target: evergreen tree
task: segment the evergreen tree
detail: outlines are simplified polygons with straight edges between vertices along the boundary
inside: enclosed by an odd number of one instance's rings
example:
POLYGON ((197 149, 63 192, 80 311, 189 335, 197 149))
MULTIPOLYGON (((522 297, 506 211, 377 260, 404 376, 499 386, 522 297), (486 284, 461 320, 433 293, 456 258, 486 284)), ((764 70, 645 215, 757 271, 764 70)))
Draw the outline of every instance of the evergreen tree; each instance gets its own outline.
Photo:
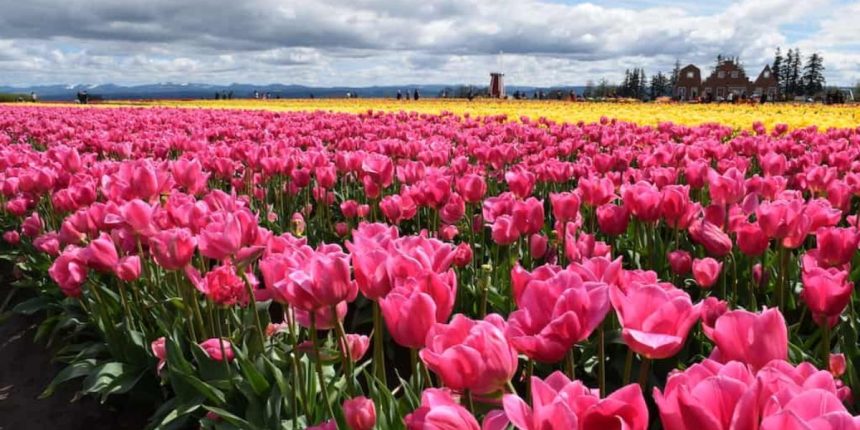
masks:
POLYGON ((825 82, 823 72, 825 69, 823 63, 823 58, 818 53, 814 53, 809 56, 806 63, 803 68, 802 84, 804 93, 810 97, 823 90, 825 82))
POLYGON ((644 68, 639 68, 639 75, 638 82, 639 84, 637 90, 637 98, 642 99, 646 97, 647 91, 647 83, 646 76, 644 68))
POLYGON ((667 96, 669 92, 670 88, 669 89, 670 84, 669 79, 666 75, 661 72, 656 73, 658 74, 652 76, 650 83, 650 95, 652 99, 667 96))
POLYGON ((787 82, 788 87, 787 92, 793 96, 802 94, 803 90, 801 80, 802 77, 801 70, 802 57, 799 48, 795 48, 793 56, 789 62, 788 83, 787 82))
POLYGON ((673 96, 678 82, 681 68, 680 62, 677 58, 674 67, 669 78, 669 83, 668 81, 669 86, 668 90, 673 96))
POLYGON ((777 82, 777 87, 780 93, 782 93, 782 87, 784 79, 783 74, 783 70, 785 61, 782 55, 780 47, 777 47, 776 49, 771 72, 777 82))
POLYGON ((619 95, 623 97, 627 97, 630 87, 632 79, 630 69, 627 69, 625 72, 624 80, 623 80, 620 88, 619 95))

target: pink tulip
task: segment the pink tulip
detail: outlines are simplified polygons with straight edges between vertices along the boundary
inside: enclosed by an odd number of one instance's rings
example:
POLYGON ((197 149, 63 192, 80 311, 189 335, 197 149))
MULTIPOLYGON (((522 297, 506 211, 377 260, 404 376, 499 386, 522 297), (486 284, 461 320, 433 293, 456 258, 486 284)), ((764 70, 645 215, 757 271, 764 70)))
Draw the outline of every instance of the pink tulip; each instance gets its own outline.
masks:
POLYGON ((519 233, 524 235, 537 233, 541 231, 544 223, 544 212, 543 201, 531 197, 524 200, 515 202, 512 211, 512 218, 516 229, 519 233))
POLYGON ((713 169, 709 169, 707 177, 711 199, 715 204, 722 206, 730 205, 739 202, 744 194, 744 173, 734 168, 730 168, 721 175, 713 169))
POLYGON ((85 248, 81 251, 81 255, 84 259, 89 267, 95 270, 105 272, 113 271, 114 267, 118 264, 119 259, 116 247, 110 236, 103 232, 98 238, 94 240, 85 248))
POLYGON ((586 203, 594 207, 598 207, 607 204, 612 200, 615 190, 615 186, 609 178, 602 177, 602 178, 593 177, 591 178, 582 178, 579 182, 578 189, 582 196, 582 200, 586 203))
POLYGON ((516 227, 513 218, 507 215, 502 215, 495 220, 491 227, 491 237, 494 242, 499 245, 509 245, 514 243, 519 239, 521 232, 516 227))
POLYGON ((343 404, 343 409, 346 422, 351 430, 372 430, 376 424, 376 412, 373 400, 363 396, 345 400, 343 404))
POLYGON ((483 176, 475 174, 468 174, 459 179, 456 183, 458 192, 462 195, 465 201, 471 203, 476 203, 481 201, 486 193, 487 189, 487 185, 483 177, 483 176))
POLYGON ((571 271, 563 270, 546 280, 535 280, 528 283, 517 300, 518 309, 509 316, 506 334, 515 348, 530 358, 543 362, 558 362, 564 357, 567 351, 577 343, 587 339, 602 321, 609 309, 608 287, 605 283, 595 282, 583 282, 580 276, 571 271))
POLYGON ((846 360, 845 355, 841 353, 837 354, 832 354, 832 352, 829 356, 828 368, 832 375, 837 378, 842 376, 845 372, 846 368, 846 360))
POLYGON ((149 242, 150 246, 150 250, 156 263, 166 270, 180 270, 189 264, 193 256, 197 242, 191 231, 185 228, 177 228, 162 231, 150 238, 149 242))
POLYGON ((692 260, 692 270, 694 278, 701 288, 709 288, 715 284, 720 275, 722 267, 722 263, 710 257, 692 260))
POLYGON ((223 260, 235 254, 242 247, 242 226, 238 217, 228 213, 221 213, 214 217, 210 221, 201 231, 198 237, 198 246, 201 254, 205 257, 217 260, 223 260))
POLYGON ((529 252, 532 259, 538 260, 542 259, 545 255, 547 251, 548 247, 548 239, 546 236, 539 234, 532 234, 529 238, 529 252))
POLYGON ((802 273, 803 289, 800 296, 809 308, 816 322, 820 324, 828 323, 832 326, 838 321, 838 317, 848 305, 854 290, 854 284, 849 281, 849 272, 834 268, 826 269, 819 267, 804 267, 802 273))
POLYGON ((495 314, 488 315, 484 320, 472 320, 458 313, 449 324, 435 324, 427 334, 426 347, 420 351, 420 356, 429 369, 438 375, 445 386, 455 390, 469 389, 476 394, 489 394, 501 390, 512 378, 516 370, 518 361, 516 351, 504 336, 505 322, 501 317, 495 314))
MULTIPOLYGON (((370 339, 368 336, 355 334, 346 334, 346 342, 350 359, 354 362, 360 361, 367 351, 370 343, 370 339)), ((342 347, 342 352, 344 352, 342 347)))
POLYGON ((334 313, 330 307, 322 307, 313 311, 309 311, 297 308, 292 309, 295 315, 296 323, 300 326, 309 329, 311 328, 311 316, 313 315, 316 330, 329 330, 334 328, 336 324, 335 319, 342 322, 348 310, 346 301, 336 304, 334 313))
POLYGON ((764 233, 757 223, 753 223, 744 221, 738 226, 734 230, 736 234, 736 241, 741 252, 748 256, 760 256, 767 250, 770 244, 769 239, 764 233))
POLYGON ((332 306, 344 301, 350 302, 355 299, 358 289, 356 283, 351 280, 349 262, 349 256, 341 251, 340 247, 336 245, 330 245, 317 250, 299 267, 293 268, 287 275, 285 279, 276 283, 275 288, 291 305, 297 308, 310 311, 324 307, 332 306))
POLYGON ((445 204, 439 212, 440 218, 445 224, 456 224, 465 214, 466 207, 465 206, 465 202, 461 196, 456 193, 452 193, 445 204))
POLYGON ((706 336, 713 339, 713 332, 718 318, 728 311, 728 303, 713 297, 708 297, 701 302, 701 315, 702 329, 706 336))
POLYGON ((560 372, 556 371, 543 381, 536 377, 532 377, 531 384, 533 403, 532 408, 516 395, 506 394, 503 399, 504 414, 518 430, 551 430, 619 428, 633 430, 644 430, 648 428, 648 409, 639 386, 635 384, 625 386, 603 399, 593 390, 588 389, 579 381, 572 381, 560 372))
POLYGON ((69 247, 55 260, 48 271, 50 277, 60 288, 65 295, 72 297, 79 297, 81 294, 81 287, 86 280, 88 275, 88 270, 82 253, 82 249, 74 247, 69 247))
POLYGON ((152 341, 150 346, 152 354, 158 359, 157 372, 160 373, 163 369, 166 364, 167 355, 166 348, 166 342, 165 337, 162 336, 152 341))
POLYGON ((422 399, 420 407, 404 418, 407 430, 479 430, 480 426, 474 417, 464 408, 457 403, 448 390, 431 388, 425 390, 422 394, 422 399))
POLYGON ((22 233, 26 236, 33 238, 38 236, 43 233, 44 225, 40 216, 38 212, 34 212, 22 222, 21 229, 22 233))
POLYGON ((118 278, 124 281, 129 282, 136 280, 141 276, 141 261, 139 256, 133 255, 122 258, 114 268, 114 272, 118 278))
POLYGON ((644 181, 640 181, 633 185, 624 185, 621 190, 625 208, 626 207, 633 216, 644 222, 653 222, 659 220, 661 208, 660 204, 662 197, 660 191, 653 185, 644 181))
POLYGON ((193 274, 194 270, 189 268, 188 272, 193 284, 212 302, 221 306, 247 305, 249 300, 248 289, 244 279, 236 273, 236 268, 231 264, 227 263, 210 270, 202 279, 198 279, 200 275, 193 274))
POLYGON ((622 336, 625 342, 634 352, 651 359, 660 359, 674 356, 682 347, 690 329, 699 317, 700 312, 699 305, 693 306, 690 298, 684 291, 674 288, 666 288, 653 284, 633 285, 626 293, 617 287, 610 288, 610 298, 622 327, 622 336))
POLYGON ((453 264, 458 267, 464 267, 471 263, 473 256, 473 252, 471 247, 468 243, 464 242, 458 245, 455 249, 454 253, 453 264))
POLYGON ((536 179, 532 173, 524 170, 508 170, 504 176, 505 180, 511 192, 519 198, 523 199, 531 195, 536 179))
POLYGON ((209 358, 215 361, 233 361, 235 356, 230 341, 226 339, 211 338, 200 343, 199 346, 202 348, 209 358))
POLYGON ((379 302, 384 319, 389 332, 396 343, 411 349, 417 349, 423 346, 428 332, 437 321, 437 306, 431 294, 416 289, 398 288, 392 291, 379 302))
POLYGON ((667 253, 667 259, 671 269, 674 274, 683 276, 689 273, 692 269, 692 258, 689 252, 681 250, 677 250, 667 253))
POLYGON ((598 207, 597 212, 597 218, 599 227, 601 231, 608 235, 618 235, 624 233, 627 229, 629 221, 629 212, 625 206, 618 206, 609 204, 598 207))
POLYGON ((580 205, 580 197, 575 193, 566 192, 562 193, 551 193, 550 197, 553 215, 556 221, 563 223, 570 221, 574 221, 579 213, 580 205))
POLYGON ((20 235, 17 231, 13 230, 11 230, 3 233, 3 237, 4 241, 11 245, 17 245, 20 241, 20 235))
MULTIPOLYGON (((683 372, 676 371, 670 374, 664 389, 654 388, 653 396, 659 410, 663 427, 667 430, 709 429, 720 430, 741 429, 732 424, 740 410, 738 405, 755 379, 748 367, 738 362, 732 362, 725 365, 707 359, 702 362, 694 364, 683 372)), ((755 414, 751 410, 746 413, 755 414)))
POLYGON ((692 223, 689 228, 690 237, 697 243, 702 245, 710 256, 717 257, 723 257, 732 251, 733 244, 729 236, 717 226, 706 220, 699 220, 692 223))
POLYGON ((855 228, 820 228, 816 234, 817 250, 817 258, 820 264, 826 267, 832 267, 841 266, 850 262, 855 254, 860 243, 860 235, 855 228))
POLYGON ((786 360, 788 356, 788 334, 784 318, 778 309, 772 308, 757 314, 742 310, 729 311, 721 316, 716 320, 711 337, 716 346, 711 357, 724 362, 736 360, 750 365, 755 370, 760 369, 772 360, 786 360))

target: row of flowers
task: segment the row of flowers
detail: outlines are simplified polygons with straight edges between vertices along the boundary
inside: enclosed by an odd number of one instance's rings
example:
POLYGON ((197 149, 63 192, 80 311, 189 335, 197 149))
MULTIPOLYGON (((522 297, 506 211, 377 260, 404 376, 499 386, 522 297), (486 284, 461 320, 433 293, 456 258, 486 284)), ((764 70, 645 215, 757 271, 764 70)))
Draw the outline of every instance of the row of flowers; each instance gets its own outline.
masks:
POLYGON ((83 391, 103 396, 151 390, 155 427, 164 428, 194 421, 206 428, 376 428, 593 429, 609 427, 685 429, 858 428, 851 388, 856 388, 857 324, 853 278, 860 234, 855 213, 860 193, 860 132, 756 126, 740 133, 719 125, 643 127, 614 121, 578 125, 446 115, 295 113, 161 109, 105 109, 3 108, 0 117, 0 184, 7 255, 23 285, 37 293, 17 309, 47 312, 47 331, 69 345, 68 365, 55 382, 83 377, 83 391))

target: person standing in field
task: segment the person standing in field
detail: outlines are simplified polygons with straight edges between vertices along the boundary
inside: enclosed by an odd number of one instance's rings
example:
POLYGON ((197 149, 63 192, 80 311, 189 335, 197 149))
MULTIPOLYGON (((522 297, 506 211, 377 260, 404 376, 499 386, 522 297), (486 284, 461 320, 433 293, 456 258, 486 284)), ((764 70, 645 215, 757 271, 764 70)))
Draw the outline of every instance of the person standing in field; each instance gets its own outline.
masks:
POLYGON ((417 101, 418 99, 419 101, 419 92, 417 88, 414 91, 413 95, 413 99, 417 101))

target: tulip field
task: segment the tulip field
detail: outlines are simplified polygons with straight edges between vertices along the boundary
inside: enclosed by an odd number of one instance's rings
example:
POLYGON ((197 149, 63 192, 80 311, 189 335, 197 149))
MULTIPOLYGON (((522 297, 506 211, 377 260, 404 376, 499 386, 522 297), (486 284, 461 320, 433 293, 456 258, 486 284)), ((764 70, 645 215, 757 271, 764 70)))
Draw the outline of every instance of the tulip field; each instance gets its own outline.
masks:
POLYGON ((43 395, 66 383, 104 402, 133 400, 153 408, 149 429, 554 430, 650 429, 687 430, 860 429, 860 368, 860 299, 854 285, 860 276, 860 123, 857 108, 776 105, 760 107, 715 106, 711 121, 706 106, 579 104, 580 115, 561 104, 458 103, 456 108, 407 113, 369 101, 342 102, 345 109, 332 108, 334 102, 309 101, 281 111, 213 105, 98 108, 0 105, 0 257, 6 282, 23 297, 14 310, 40 317, 37 339, 51 344, 62 367, 43 395))

